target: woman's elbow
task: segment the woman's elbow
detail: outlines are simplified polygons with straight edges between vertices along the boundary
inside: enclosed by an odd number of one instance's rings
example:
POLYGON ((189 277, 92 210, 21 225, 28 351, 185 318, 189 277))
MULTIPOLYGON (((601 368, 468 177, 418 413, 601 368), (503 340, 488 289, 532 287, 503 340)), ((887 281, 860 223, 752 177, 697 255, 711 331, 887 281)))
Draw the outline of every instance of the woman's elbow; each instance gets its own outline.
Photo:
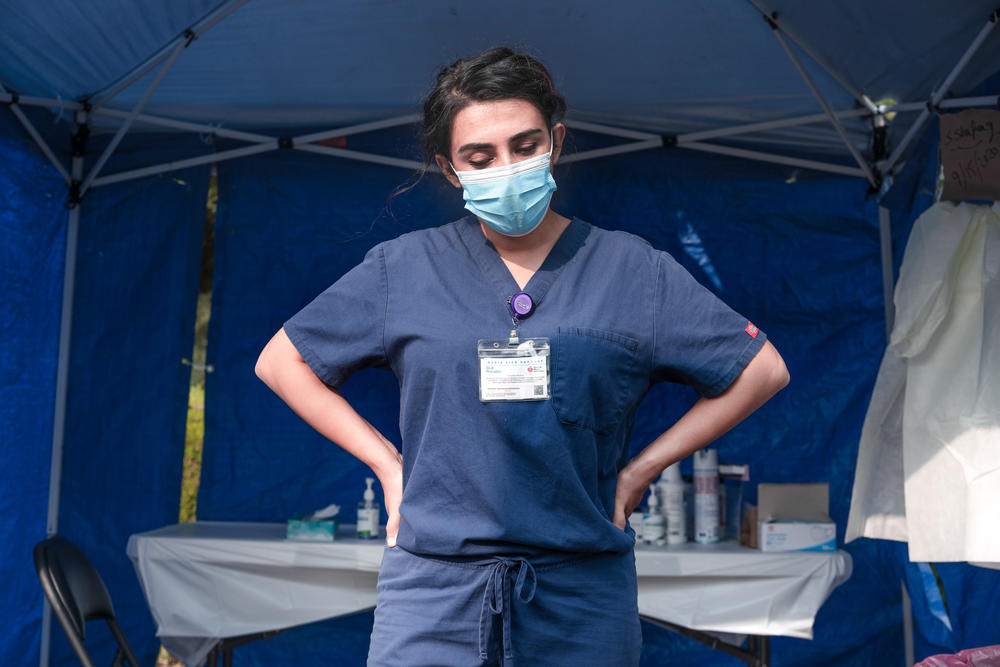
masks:
POLYGON ((273 386, 274 375, 280 363, 279 354, 281 350, 283 342, 288 340, 287 336, 281 328, 265 346, 260 353, 256 362, 254 370, 257 377, 269 386, 273 386))
POLYGON ((786 386, 787 386, 790 380, 790 375, 786 365, 783 359, 776 349, 771 346, 772 354, 769 377, 769 384, 772 388, 774 393, 776 393, 786 386))
POLYGON ((258 357, 254 369, 256 376, 266 384, 269 384, 269 380, 271 369, 271 361, 267 347, 266 345, 258 357))

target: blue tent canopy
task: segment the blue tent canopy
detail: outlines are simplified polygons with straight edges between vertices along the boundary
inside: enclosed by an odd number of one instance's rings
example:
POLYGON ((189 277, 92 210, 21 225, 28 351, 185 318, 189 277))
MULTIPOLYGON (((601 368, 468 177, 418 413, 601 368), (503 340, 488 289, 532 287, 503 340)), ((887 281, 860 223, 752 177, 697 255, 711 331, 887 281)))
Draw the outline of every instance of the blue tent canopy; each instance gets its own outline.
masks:
MULTIPOLYGON (((794 3, 788 0, 711 3, 512 2, 185 0, 170 2, 0 0, 0 155, 0 226, 5 298, 0 305, 6 479, 0 499, 9 514, 5 557, 11 564, 0 654, 70 665, 69 648, 59 630, 43 637, 42 598, 28 555, 33 544, 56 530, 84 546, 107 580, 126 631, 148 663, 156 646, 153 623, 124 552, 127 535, 177 521, 190 356, 206 194, 213 162, 220 182, 211 328, 200 519, 276 520, 330 501, 353 506, 365 474, 358 462, 319 438, 252 376, 255 355, 284 319, 359 260, 368 247, 409 229, 437 225, 461 214, 461 201, 431 175, 386 208, 386 196, 420 165, 414 114, 439 67, 496 43, 528 51, 548 64, 569 104, 570 152, 557 169, 559 211, 643 236, 679 259, 697 278, 764 328, 786 356, 794 381, 779 397, 717 444, 725 459, 750 463, 757 481, 830 481, 832 512, 843 538, 861 424, 884 344, 887 293, 911 224, 933 194, 937 109, 996 105, 1000 49, 995 4, 982 1, 794 3)), ((917 655, 1000 641, 979 610, 1000 602, 1000 584, 992 573, 957 565, 941 570, 952 624, 947 630, 901 545, 862 540, 846 545, 855 560, 854 576, 823 607, 813 641, 775 640, 777 658, 790 664, 882 664, 903 659, 900 581, 908 582, 917 622, 917 655)), ((364 656, 364 620, 334 621, 246 651, 243 662, 310 662, 310 647, 335 642, 347 655, 364 656)), ((395 383, 390 374, 365 371, 344 388, 356 407, 389 437, 398 439, 395 383)), ((692 397, 679 386, 657 386, 644 403, 632 441, 635 452, 683 412, 692 397)), ((644 659, 723 664, 726 659, 649 629, 644 659)))

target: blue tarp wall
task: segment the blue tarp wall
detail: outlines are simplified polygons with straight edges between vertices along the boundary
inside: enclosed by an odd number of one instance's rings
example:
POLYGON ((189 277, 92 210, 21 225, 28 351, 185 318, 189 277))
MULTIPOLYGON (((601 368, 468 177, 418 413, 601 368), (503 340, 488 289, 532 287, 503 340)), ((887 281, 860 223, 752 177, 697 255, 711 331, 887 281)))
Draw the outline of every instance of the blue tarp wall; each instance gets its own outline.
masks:
MULTIPOLYGON (((885 341, 876 205, 860 181, 674 150, 630 154, 557 168, 557 210, 605 227, 630 231, 669 251, 706 285, 764 329, 787 360, 793 381, 780 395, 717 444, 723 460, 750 463, 754 482, 831 482, 831 512, 843 537, 861 425, 885 341)), ((338 502, 350 523, 367 471, 348 455, 316 435, 253 376, 255 355, 283 321, 353 265, 376 243, 411 229, 440 224, 462 214, 460 195, 431 175, 386 207, 388 194, 408 176, 401 170, 281 151, 220 164, 215 274, 210 330, 204 463, 198 513, 200 519, 282 521, 290 514, 338 502)), ((208 170, 203 168, 93 190, 83 203, 76 279, 60 530, 87 550, 105 578, 125 627, 145 663, 152 664, 159 642, 125 550, 128 535, 177 521, 188 369, 179 360, 190 355, 208 170)), ((3 503, 12 516, 4 561, 12 566, 4 617, 16 619, 0 641, 0 654, 28 665, 37 662, 42 595, 31 566, 30 547, 44 537, 66 214, 62 183, 9 116, 0 114, 3 257, 3 423, 7 473, 3 503)), ((918 568, 906 564, 905 546, 861 539, 845 547, 854 559, 854 576, 834 592, 817 617, 814 641, 774 638, 774 665, 883 665, 903 662, 900 580, 908 580, 917 618, 918 655, 1000 641, 983 609, 997 608, 997 574, 961 565, 939 566, 948 599, 952 630, 947 632, 918 568)), ((308 626, 236 651, 241 665, 364 663, 372 615, 361 614, 308 626)), ((349 382, 344 391, 364 416, 397 443, 398 389, 390 372, 365 370, 349 382)), ((695 396, 684 387, 661 385, 649 393, 637 420, 632 449, 636 452, 683 413, 695 396)), ((687 640, 645 624, 644 664, 741 664, 687 640)), ((195 139, 135 135, 121 148, 111 171, 211 149, 195 139)), ((930 173, 914 159, 913 194, 894 204, 896 265, 930 173)), ((403 130, 351 138, 350 147, 406 154, 414 143, 403 130)), ((61 629, 53 625, 53 665, 74 664, 61 629)), ((93 626, 96 659, 110 663, 111 646, 104 628, 93 626)), ((578 148, 590 148, 600 140, 577 133, 578 148)))

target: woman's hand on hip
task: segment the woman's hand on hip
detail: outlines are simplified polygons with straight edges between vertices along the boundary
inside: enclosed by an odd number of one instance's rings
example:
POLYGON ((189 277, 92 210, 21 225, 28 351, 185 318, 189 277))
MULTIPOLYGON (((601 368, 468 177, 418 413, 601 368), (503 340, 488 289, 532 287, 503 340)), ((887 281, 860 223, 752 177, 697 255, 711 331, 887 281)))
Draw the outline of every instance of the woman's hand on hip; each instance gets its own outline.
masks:
POLYGON ((388 517, 386 529, 386 544, 390 547, 396 546, 396 540, 399 528, 400 518, 399 508, 402 496, 402 468, 401 463, 397 466, 378 475, 383 489, 384 503, 388 517))
POLYGON ((613 523, 624 531, 628 518, 639 504, 650 482, 636 474, 629 466, 625 466, 618 474, 614 510, 613 523))

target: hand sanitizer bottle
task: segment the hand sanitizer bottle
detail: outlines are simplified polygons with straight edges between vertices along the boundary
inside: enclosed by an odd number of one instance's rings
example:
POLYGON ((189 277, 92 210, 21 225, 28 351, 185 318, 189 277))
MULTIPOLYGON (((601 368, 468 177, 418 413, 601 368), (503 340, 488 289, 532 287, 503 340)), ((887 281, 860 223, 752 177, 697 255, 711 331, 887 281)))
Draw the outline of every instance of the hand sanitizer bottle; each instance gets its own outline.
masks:
POLYGON ((666 528, 666 542, 671 545, 685 543, 687 539, 684 494, 684 485, 680 472, 679 463, 675 463, 664 470, 657 485, 664 501, 664 513, 666 528))
POLYGON ((374 501, 374 493, 372 486, 375 480, 369 477, 366 480, 367 487, 363 495, 363 501, 359 502, 357 512, 357 536, 362 539, 376 539, 379 535, 380 505, 374 501))
POLYGON ((654 484, 650 489, 647 512, 643 514, 643 541, 648 544, 659 546, 665 545, 665 527, 664 517, 659 506, 659 498, 657 494, 657 489, 654 484))

